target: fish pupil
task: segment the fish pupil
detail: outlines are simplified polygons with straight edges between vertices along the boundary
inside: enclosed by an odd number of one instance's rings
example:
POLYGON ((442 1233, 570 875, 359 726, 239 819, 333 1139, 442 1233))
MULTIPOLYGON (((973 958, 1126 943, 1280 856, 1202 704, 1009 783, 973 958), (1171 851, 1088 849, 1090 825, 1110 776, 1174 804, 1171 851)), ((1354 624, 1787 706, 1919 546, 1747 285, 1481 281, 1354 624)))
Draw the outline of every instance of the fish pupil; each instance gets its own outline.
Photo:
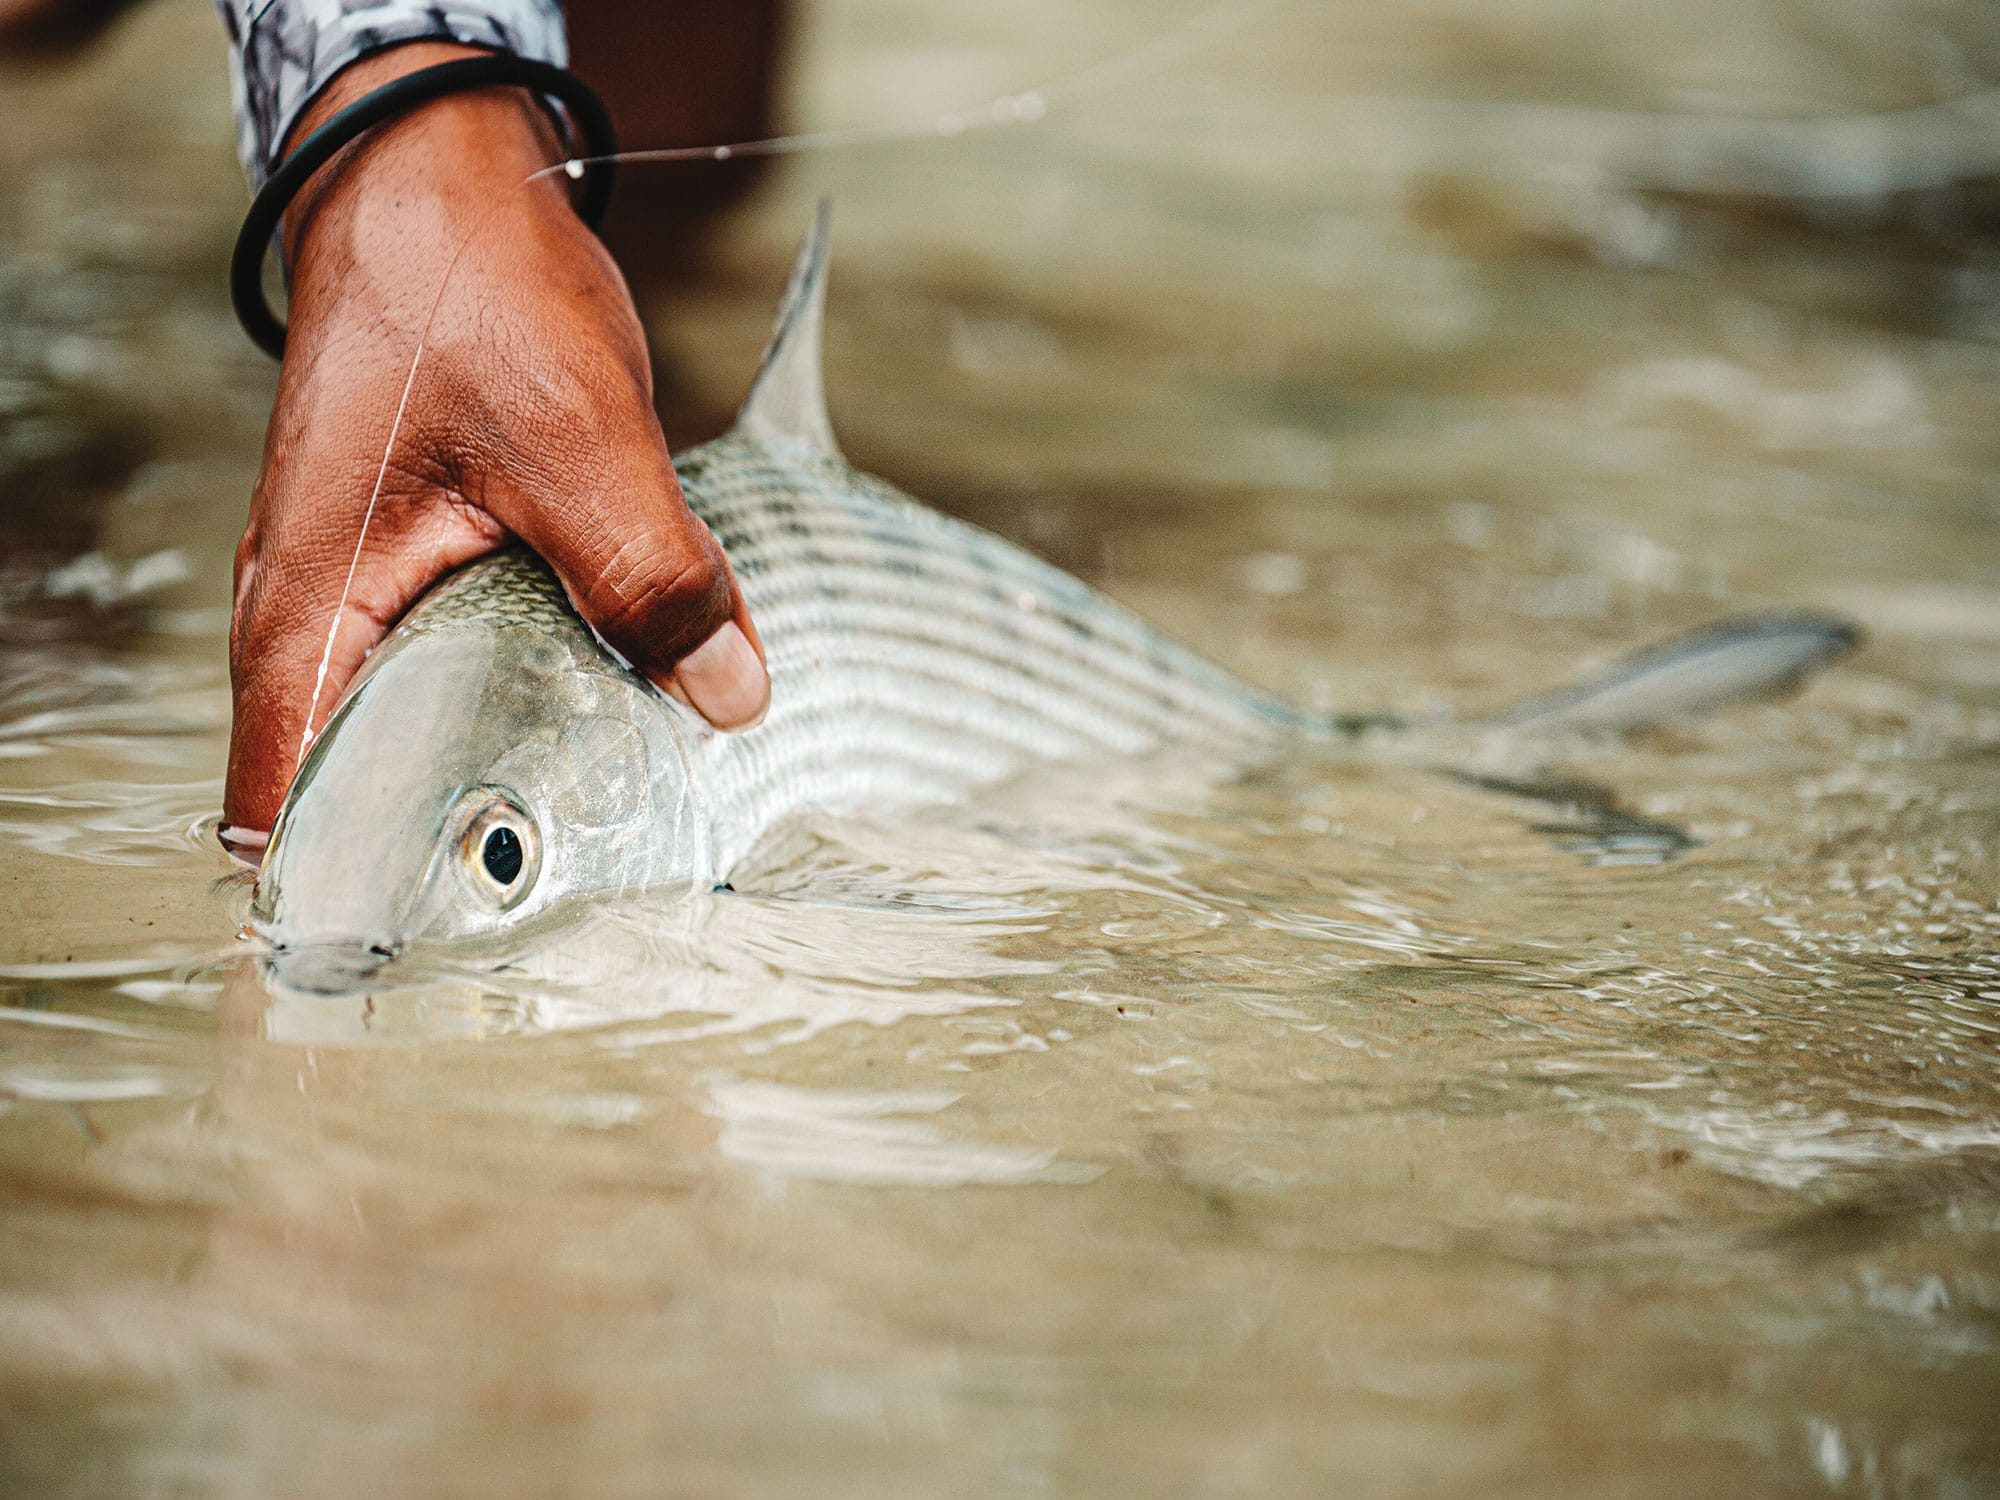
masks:
POLYGON ((500 886, 509 886, 517 879, 523 866, 524 850, 519 836, 512 828, 498 827, 488 833, 482 848, 482 861, 487 872, 500 886))

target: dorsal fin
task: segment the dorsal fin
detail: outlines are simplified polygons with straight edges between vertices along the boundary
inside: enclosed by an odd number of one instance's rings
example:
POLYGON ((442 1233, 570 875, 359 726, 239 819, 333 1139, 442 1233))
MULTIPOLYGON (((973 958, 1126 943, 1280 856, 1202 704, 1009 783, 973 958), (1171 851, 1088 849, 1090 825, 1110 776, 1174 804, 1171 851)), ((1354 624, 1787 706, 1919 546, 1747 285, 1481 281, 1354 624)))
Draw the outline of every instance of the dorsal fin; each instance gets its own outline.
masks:
POLYGON ((800 250, 778 314, 775 331, 736 423, 737 429, 758 437, 796 443, 835 457, 839 452, 827 414, 822 367, 822 351, 830 202, 822 198, 812 226, 800 250))

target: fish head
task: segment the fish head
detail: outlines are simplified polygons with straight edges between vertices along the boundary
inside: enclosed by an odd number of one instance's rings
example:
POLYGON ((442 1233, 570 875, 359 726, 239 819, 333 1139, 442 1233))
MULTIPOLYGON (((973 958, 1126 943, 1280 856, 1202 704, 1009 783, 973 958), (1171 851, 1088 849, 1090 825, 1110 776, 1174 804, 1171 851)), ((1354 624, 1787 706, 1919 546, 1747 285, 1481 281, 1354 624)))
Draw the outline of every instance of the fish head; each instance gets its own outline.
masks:
POLYGON ((251 927, 270 944, 278 977, 312 990, 347 989, 414 948, 462 948, 517 935, 579 897, 702 879, 709 853, 690 772, 688 728, 678 711, 582 630, 474 619, 425 630, 400 629, 370 662, 307 753, 275 823, 251 909, 251 927))

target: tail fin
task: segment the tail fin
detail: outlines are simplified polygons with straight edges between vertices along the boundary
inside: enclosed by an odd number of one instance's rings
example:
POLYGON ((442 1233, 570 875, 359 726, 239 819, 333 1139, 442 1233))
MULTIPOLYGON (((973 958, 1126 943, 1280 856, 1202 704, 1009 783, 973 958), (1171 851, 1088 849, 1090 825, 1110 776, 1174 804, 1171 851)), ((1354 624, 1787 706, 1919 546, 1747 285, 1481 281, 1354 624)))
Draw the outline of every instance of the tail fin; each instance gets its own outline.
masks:
POLYGON ((1485 725, 1543 732, 1623 732, 1740 702, 1778 696, 1860 643, 1860 631, 1850 623, 1829 615, 1789 614, 1745 618, 1702 628, 1631 656, 1602 673, 1525 700, 1477 722, 1485 725))

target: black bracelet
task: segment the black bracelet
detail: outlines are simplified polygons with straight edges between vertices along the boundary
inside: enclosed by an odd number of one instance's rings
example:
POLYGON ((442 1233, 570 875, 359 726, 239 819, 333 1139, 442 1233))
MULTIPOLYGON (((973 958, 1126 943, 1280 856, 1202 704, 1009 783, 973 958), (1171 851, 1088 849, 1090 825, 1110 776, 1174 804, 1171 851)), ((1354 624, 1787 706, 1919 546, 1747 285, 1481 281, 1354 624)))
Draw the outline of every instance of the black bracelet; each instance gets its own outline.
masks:
POLYGON ((596 159, 616 155, 616 141, 609 114, 597 96, 576 75, 546 63, 501 53, 449 61, 396 78, 343 108, 312 133, 275 170, 257 194, 236 238, 230 265, 230 291, 237 317, 252 340, 274 358, 283 358, 287 331, 270 309, 263 292, 263 260, 288 205, 309 178, 335 154, 369 128, 417 104, 452 93, 499 85, 519 85, 565 104, 592 164, 577 207, 582 218, 595 229, 608 200, 613 178, 612 163, 596 159))

